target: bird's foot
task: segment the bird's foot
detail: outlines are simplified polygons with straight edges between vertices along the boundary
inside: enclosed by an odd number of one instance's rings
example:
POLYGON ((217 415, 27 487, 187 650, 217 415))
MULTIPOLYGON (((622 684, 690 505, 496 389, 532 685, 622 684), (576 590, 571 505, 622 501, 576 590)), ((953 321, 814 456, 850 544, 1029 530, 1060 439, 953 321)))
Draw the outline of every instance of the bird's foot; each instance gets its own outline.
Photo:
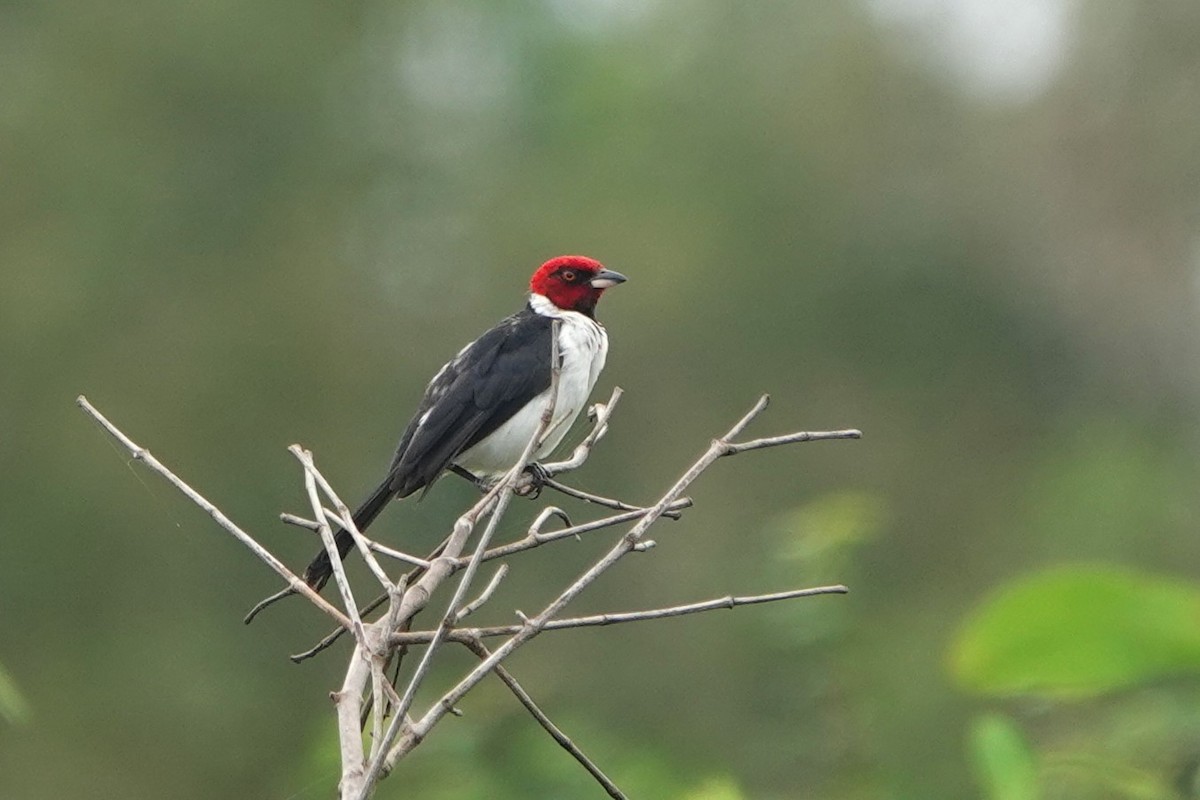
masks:
POLYGON ((535 499, 539 497, 542 490, 552 477, 540 463, 532 462, 524 466, 524 479, 517 488, 516 493, 520 495, 535 499))

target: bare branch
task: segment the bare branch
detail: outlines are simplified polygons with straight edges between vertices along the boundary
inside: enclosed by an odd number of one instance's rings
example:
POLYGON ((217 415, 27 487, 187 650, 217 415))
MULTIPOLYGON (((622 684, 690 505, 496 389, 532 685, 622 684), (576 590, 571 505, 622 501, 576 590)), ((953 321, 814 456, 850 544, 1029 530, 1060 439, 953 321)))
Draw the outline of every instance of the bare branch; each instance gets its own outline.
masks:
POLYGON ((531 524, 528 530, 529 536, 535 536, 539 534, 543 526, 553 517, 557 517, 561 520, 568 526, 572 525, 570 518, 563 510, 555 506, 548 506, 542 509, 542 510, 531 524))
MULTIPOLYGON (((540 725, 597 780, 609 795, 616 800, 626 800, 626 796, 572 740, 559 728, 552 721, 503 665, 497 665, 494 671, 497 677, 506 685, 540 725)), ((491 654, 485 645, 476 638, 462 642, 482 659, 488 659, 491 654)))
POLYGON ((721 439, 727 442, 740 435, 743 430, 768 406, 770 398, 768 394, 763 394, 756 403, 721 439))
POLYGON ((317 532, 319 528, 319 523, 290 513, 284 512, 279 515, 280 520, 286 524, 303 528, 313 532, 317 532))
MULTIPOLYGON (((483 560, 488 561, 512 555, 547 543, 596 531, 643 517, 651 509, 634 509, 634 510, 547 533, 532 530, 522 539, 490 549, 484 553, 483 560)), ((692 501, 688 498, 679 498, 670 505, 669 510, 680 510, 692 506, 692 501)), ((456 568, 465 567, 468 559, 460 558, 454 562, 456 568)))
MULTIPOLYGON (((760 604, 806 597, 848 593, 848 588, 843 585, 832 585, 750 596, 727 596, 694 603, 669 607, 631 612, 607 613, 548 621, 542 630, 553 631, 577 628, 602 626, 629 622, 653 620, 687 615, 722 609, 732 609, 740 606, 760 604)), ((524 625, 510 625, 455 629, 447 634, 448 638, 457 642, 466 642, 473 638, 484 638, 513 635, 519 632, 524 625)), ((434 631, 395 632, 389 639, 393 645, 413 645, 424 644, 432 639, 434 631)))
POLYGON ((233 522, 215 506, 162 464, 146 449, 136 444, 95 408, 84 396, 77 397, 77 404, 115 439, 130 452, 133 459, 141 461, 169 482, 210 516, 221 527, 233 536, 286 581, 291 592, 302 594, 322 611, 344 628, 351 628, 351 619, 326 601, 271 553, 233 522))
POLYGON ((302 463, 305 469, 304 479, 305 487, 314 514, 319 521, 318 531, 324 547, 331 560, 333 575, 344 605, 352 622, 356 638, 360 647, 366 647, 366 637, 349 582, 347 578, 334 536, 324 516, 324 510, 316 488, 315 471, 310 454, 298 445, 292 444, 289 449, 302 463))
POLYGON ((607 403, 598 403, 592 406, 595 416, 593 427, 590 433, 574 450, 571 457, 563 461, 541 464, 546 473, 550 476, 577 469, 585 463, 595 445, 607 432, 608 424, 617 403, 623 394, 623 390, 619 386, 614 388, 607 403))
POLYGON ((367 543, 371 550, 399 561, 424 569, 428 569, 430 565, 430 561, 403 552, 390 547, 385 546, 373 540, 368 539, 367 543))
MULTIPOLYGON (((544 486, 571 497, 590 503, 618 510, 647 511, 649 508, 632 505, 616 499, 604 497, 575 488, 552 479, 544 480, 544 486)), ((677 520, 681 515, 674 511, 667 511, 662 515, 677 520)))
POLYGON ((846 430, 814 432, 801 432, 780 436, 756 439, 747 442, 727 445, 725 455, 733 455, 749 451, 788 444, 811 441, 850 439, 859 439, 863 436, 860 430, 853 429, 846 430))
POLYGON ((491 580, 477 598, 461 608, 455 613, 452 624, 456 625, 468 616, 488 602, 508 572, 508 564, 502 564, 496 571, 491 580))
POLYGON ((353 796, 365 787, 364 756, 360 724, 361 693, 370 675, 370 665, 369 656, 363 645, 355 644, 341 690, 330 695, 334 701, 337 715, 342 768, 340 789, 342 796, 353 796))

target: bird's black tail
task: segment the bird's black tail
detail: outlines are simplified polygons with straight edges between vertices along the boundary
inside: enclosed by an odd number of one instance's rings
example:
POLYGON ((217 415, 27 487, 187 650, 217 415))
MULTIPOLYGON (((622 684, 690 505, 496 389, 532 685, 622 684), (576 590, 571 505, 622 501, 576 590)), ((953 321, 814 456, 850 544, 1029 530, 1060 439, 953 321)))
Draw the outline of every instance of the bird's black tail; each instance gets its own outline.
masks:
MULTIPOLYGON (((378 515, 384 507, 396 494, 390 489, 390 474, 355 511, 352 516, 358 531, 364 531, 378 515)), ((318 592, 324 587, 332 573, 332 565, 328 552, 323 549, 306 568, 302 578, 308 585, 318 592)), ((245 617, 244 622, 248 625, 259 612, 297 591, 289 587, 257 603, 245 617)), ((334 536, 339 556, 342 560, 354 546, 352 534, 340 527, 334 536)))

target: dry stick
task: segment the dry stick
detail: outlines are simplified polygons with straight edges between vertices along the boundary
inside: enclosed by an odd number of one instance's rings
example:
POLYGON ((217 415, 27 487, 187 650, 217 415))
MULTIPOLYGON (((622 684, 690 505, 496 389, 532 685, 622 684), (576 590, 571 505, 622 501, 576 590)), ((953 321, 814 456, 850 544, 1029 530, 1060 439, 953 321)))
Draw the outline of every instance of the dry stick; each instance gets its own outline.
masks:
MULTIPOLYGON (((685 605, 631 612, 607 613, 573 618, 549 620, 543 628, 543 632, 660 619, 687 615, 715 610, 815 596, 848 593, 848 588, 843 585, 831 585, 750 596, 727 596, 685 605)), ((449 640, 464 643, 474 638, 484 638, 517 634, 524 625, 513 624, 509 625, 472 628, 457 628, 448 634, 449 640)), ((394 632, 388 639, 394 645, 413 645, 424 644, 432 639, 434 631, 394 632)))
MULTIPOLYGON (((503 665, 497 664, 493 672, 510 690, 541 726, 597 780, 614 800, 627 800, 626 796, 572 740, 560 729, 552 721, 503 665)), ((462 642, 482 659, 487 659, 492 654, 479 639, 469 639, 462 642)))
MULTIPOLYGON (((371 755, 373 756, 382 738, 383 730, 383 721, 386 715, 388 707, 384 697, 385 693, 384 686, 391 686, 385 677, 383 659, 377 656, 373 656, 370 661, 372 690, 372 705, 375 712, 372 716, 372 748, 371 755)), ((365 725, 364 715, 371 713, 365 706, 360 708, 359 723, 360 732, 365 725)), ((365 758, 356 763, 365 766, 365 758)))
MULTIPOLYGON (((332 646, 347 630, 339 627, 327 635, 308 650, 290 655, 289 659, 297 664, 315 656, 332 646)), ((380 595, 359 610, 360 617, 367 615, 383 605, 389 598, 389 594, 385 593, 380 595)))
MULTIPOLYGON (((551 424, 557 401, 560 372, 558 341, 559 323, 556 319, 552 326, 551 347, 551 381, 548 391, 549 397, 537 428, 526 444, 518 460, 494 489, 500 493, 494 510, 447 608, 435 635, 430 642, 409 682, 380 745, 380 752, 372 758, 367 772, 364 791, 361 795, 346 795, 352 797, 358 796, 365 800, 380 775, 380 766, 387 749, 398 733, 413 702, 417 689, 423 681, 444 634, 448 631, 479 566, 490 539, 513 495, 509 488, 514 486, 551 424)), ((408 619, 412 616, 405 616, 395 620, 408 619)))
POLYGON ((371 664, 362 645, 355 645, 341 689, 331 695, 335 703, 342 770, 339 787, 342 797, 353 796, 365 789, 365 758, 360 724, 361 694, 371 672, 371 664))
MULTIPOLYGON (((568 496, 590 503, 618 510, 649 511, 649 508, 628 504, 622 501, 593 494, 567 485, 552 479, 546 479, 543 484, 547 488, 552 489, 568 496)), ((673 511, 666 511, 661 515, 678 520, 681 515, 673 511)))
POLYGON ((395 549, 383 545, 373 540, 366 540, 371 550, 380 554, 411 565, 425 569, 429 568, 430 562, 429 561, 395 549))
POLYGON ((272 554, 234 523, 216 507, 158 461, 149 451, 135 443, 98 411, 83 395, 77 398, 77 404, 115 439, 130 452, 133 459, 141 461, 173 485, 217 522, 220 526, 233 536, 285 580, 293 591, 302 594, 345 629, 350 629, 352 624, 350 618, 326 601, 272 554))
MULTIPOLYGON (((421 719, 411 726, 404 739, 392 745, 391 740, 383 764, 373 759, 368 768, 368 783, 372 782, 381 769, 391 770, 396 761, 420 743, 435 724, 499 663, 531 639, 574 598, 638 544, 649 528, 692 482, 720 457, 738 452, 730 442, 768 405, 769 397, 764 394, 751 410, 722 437, 713 441, 709 448, 684 474, 645 516, 628 531, 610 551, 577 579, 537 616, 526 620, 519 631, 508 639, 439 700, 421 719)), ((857 429, 831 432, 803 433, 754 442, 754 449, 797 441, 860 438, 861 434, 857 429)))
POLYGON ((298 445, 293 444, 288 450, 300 459, 305 469, 304 480, 305 487, 314 515, 320 520, 318 532, 331 563, 332 572, 344 606, 353 624, 356 639, 360 648, 365 648, 367 644, 365 631, 357 611, 357 606, 331 529, 324 517, 322 503, 318 494, 311 456, 298 445))
POLYGON ((286 524, 303 528, 313 532, 317 531, 319 527, 318 523, 291 513, 284 512, 279 515, 279 520, 286 524))
POLYGON ((501 582, 507 574, 509 568, 507 564, 502 564, 496 571, 490 581, 477 598, 464 606, 455 613, 452 624, 456 625, 466 617, 473 613, 489 601, 501 582))
POLYGON ((558 517, 568 527, 572 526, 573 524, 568 514, 563 510, 556 506, 551 505, 542 509, 532 523, 531 523, 527 533, 533 535, 540 534, 542 527, 553 517, 558 517))
POLYGON ((607 433, 608 423, 624 391, 618 385, 613 390, 607 403, 593 405, 595 418, 592 430, 574 450, 569 458, 562 461, 543 464, 542 466, 547 475, 553 476, 560 473, 577 469, 585 463, 591 451, 597 442, 607 433))
MULTIPOLYGON (((651 509, 646 508, 630 511, 562 529, 544 533, 533 528, 521 539, 489 549, 483 556, 484 562, 505 557, 551 542, 592 532, 644 517, 651 509)), ((694 502, 689 498, 679 498, 668 507, 673 510, 681 510, 690 507, 694 502)), ((468 559, 464 557, 455 561, 455 568, 465 567, 468 559)))

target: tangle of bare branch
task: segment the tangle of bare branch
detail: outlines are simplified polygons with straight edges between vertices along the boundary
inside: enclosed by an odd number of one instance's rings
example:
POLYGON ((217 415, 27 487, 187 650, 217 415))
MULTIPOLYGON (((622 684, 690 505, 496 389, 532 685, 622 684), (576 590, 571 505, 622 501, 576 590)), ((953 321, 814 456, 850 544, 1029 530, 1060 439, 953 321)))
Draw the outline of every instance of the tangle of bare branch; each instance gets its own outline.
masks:
POLYGON ((557 395, 558 375, 555 371, 541 425, 516 464, 456 520, 445 540, 427 558, 408 554, 369 539, 356 529, 349 509, 320 472, 311 453, 295 444, 289 449, 301 464, 311 519, 285 513, 283 521, 318 535, 331 557, 340 608, 327 601, 219 509, 122 432, 81 395, 78 405, 132 455, 183 493, 325 615, 336 621, 337 629, 314 648, 292 658, 299 661, 326 649, 338 636, 349 632, 354 643, 340 688, 333 693, 342 764, 338 795, 345 800, 366 800, 380 780, 429 736, 435 726, 484 678, 495 673, 543 729, 581 765, 610 798, 625 798, 620 788, 541 710, 503 662, 543 632, 644 621, 845 592, 846 586, 833 585, 746 596, 728 596, 670 607, 577 617, 562 617, 564 608, 630 552, 646 552, 655 544, 646 534, 662 517, 676 518, 693 505, 684 493, 699 476, 722 458, 761 449, 813 441, 860 438, 859 430, 801 432, 738 442, 743 431, 768 405, 765 395, 724 434, 715 440, 651 506, 632 504, 566 486, 556 477, 580 469, 606 433, 622 390, 616 388, 607 401, 592 407, 590 431, 565 460, 541 464, 544 487, 617 512, 576 524, 560 508, 546 505, 521 537, 499 545, 491 542, 513 496, 531 493, 527 464, 549 425, 557 395), (492 600, 500 581, 517 572, 513 559, 532 549, 626 525, 606 553, 585 569, 534 616, 518 615, 514 624, 482 627, 463 625, 466 618, 492 600), (414 710, 417 694, 439 662, 440 647, 448 642, 468 647, 480 660, 427 708, 414 710), (350 532, 380 596, 360 609, 332 537, 337 525, 350 532), (454 575, 459 578, 442 602, 432 627, 416 628, 415 621, 454 575), (503 559, 481 590, 476 587, 484 564, 503 559), (406 674, 402 691, 386 676, 390 668, 406 674), (423 648, 415 664, 403 665, 408 648, 423 648), (363 722, 370 723, 369 749, 364 745, 363 722), (482 523, 483 529, 469 551, 468 544, 482 523), (495 646, 484 645, 484 639, 500 639, 495 646), (392 577, 395 566, 406 571, 392 577))

